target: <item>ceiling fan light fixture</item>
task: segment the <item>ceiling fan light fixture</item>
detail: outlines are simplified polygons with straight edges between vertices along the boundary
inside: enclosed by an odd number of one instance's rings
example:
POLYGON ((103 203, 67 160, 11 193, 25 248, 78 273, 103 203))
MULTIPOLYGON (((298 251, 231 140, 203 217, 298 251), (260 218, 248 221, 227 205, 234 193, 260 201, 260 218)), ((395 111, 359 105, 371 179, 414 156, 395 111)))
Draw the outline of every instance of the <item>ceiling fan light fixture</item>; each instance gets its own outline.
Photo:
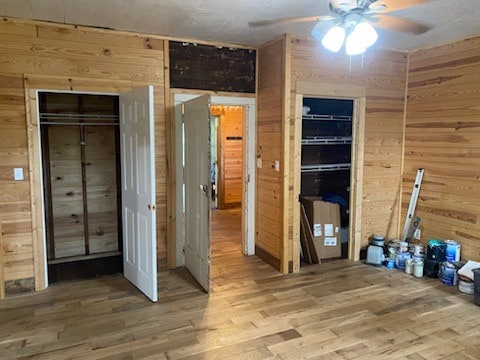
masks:
POLYGON ((355 26, 351 36, 354 36, 355 40, 360 41, 363 47, 367 48, 373 45, 378 39, 378 35, 376 31, 372 25, 365 21, 361 21, 355 26))
POLYGON ((341 48, 343 44, 345 38, 345 34, 346 32, 344 28, 340 26, 336 25, 329 30, 322 39, 321 42, 324 47, 328 50, 332 52, 338 52, 341 48))
POLYGON ((362 45, 364 44, 359 40, 357 35, 353 32, 347 37, 345 47, 346 54, 350 56, 357 55, 364 53, 366 51, 366 47, 362 45))

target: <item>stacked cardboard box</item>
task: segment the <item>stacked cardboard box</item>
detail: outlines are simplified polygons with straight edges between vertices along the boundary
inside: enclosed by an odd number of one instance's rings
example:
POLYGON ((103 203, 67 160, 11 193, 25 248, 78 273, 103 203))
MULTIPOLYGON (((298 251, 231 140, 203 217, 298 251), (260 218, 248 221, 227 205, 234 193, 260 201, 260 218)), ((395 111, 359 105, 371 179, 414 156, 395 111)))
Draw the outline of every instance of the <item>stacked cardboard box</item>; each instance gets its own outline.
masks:
POLYGON ((335 258, 341 256, 341 241, 339 232, 341 224, 340 217, 340 206, 337 204, 324 202, 320 197, 303 197, 302 202, 305 212, 307 223, 310 227, 311 231, 302 231, 303 238, 301 242, 307 246, 309 241, 313 241, 313 246, 309 247, 311 253, 313 249, 316 253, 312 255, 312 259, 317 258, 318 260, 323 259, 335 258), (312 239, 308 235, 309 233, 313 235, 312 239))

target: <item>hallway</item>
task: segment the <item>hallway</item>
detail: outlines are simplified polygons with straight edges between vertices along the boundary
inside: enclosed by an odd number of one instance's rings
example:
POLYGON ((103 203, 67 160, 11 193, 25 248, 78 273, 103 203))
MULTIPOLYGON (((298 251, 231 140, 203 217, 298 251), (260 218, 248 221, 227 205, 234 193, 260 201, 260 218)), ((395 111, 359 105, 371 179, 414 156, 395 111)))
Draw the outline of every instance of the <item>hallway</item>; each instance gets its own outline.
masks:
POLYGON ((0 359, 107 359, 111 360, 130 359, 394 359, 478 359, 480 346, 478 306, 474 305, 471 295, 460 294, 456 288, 445 286, 436 279, 418 279, 396 270, 390 270, 342 260, 302 268, 302 273, 283 276, 255 256, 245 258, 240 251, 240 213, 232 210, 214 211, 212 219, 212 290, 210 294, 203 293, 185 269, 159 272, 159 301, 153 304, 120 275, 57 284, 40 293, 8 298, 0 303, 0 359))

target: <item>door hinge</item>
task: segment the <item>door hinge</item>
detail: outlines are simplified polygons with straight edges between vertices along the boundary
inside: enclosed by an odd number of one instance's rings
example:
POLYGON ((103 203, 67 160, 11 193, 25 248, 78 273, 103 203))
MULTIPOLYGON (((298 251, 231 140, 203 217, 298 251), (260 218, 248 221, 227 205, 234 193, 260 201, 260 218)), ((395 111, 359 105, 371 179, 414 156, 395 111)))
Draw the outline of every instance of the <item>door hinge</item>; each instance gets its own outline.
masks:
POLYGON ((157 207, 153 204, 154 205, 148 204, 148 209, 151 210, 155 210, 156 208, 157 207))

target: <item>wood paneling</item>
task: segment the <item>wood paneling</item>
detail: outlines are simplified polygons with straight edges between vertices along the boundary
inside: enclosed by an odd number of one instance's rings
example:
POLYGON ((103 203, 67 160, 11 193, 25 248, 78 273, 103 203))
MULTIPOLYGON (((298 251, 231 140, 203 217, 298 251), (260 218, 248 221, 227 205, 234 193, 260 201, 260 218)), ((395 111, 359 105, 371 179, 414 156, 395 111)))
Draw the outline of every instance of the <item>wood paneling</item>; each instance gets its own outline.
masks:
POLYGON ((406 114, 404 176, 403 187, 402 214, 406 213, 417 169, 424 168, 425 172, 415 214, 421 218, 422 240, 435 239, 452 239, 460 243, 462 260, 472 259, 480 262, 480 206, 479 178, 480 170, 480 109, 478 105, 480 101, 479 75, 480 71, 480 37, 479 37, 425 50, 413 52, 410 57, 407 110, 406 114))
POLYGON ((257 166, 256 185, 256 234, 255 245, 270 256, 262 256, 262 251, 258 254, 271 264, 281 270, 281 260, 283 252, 283 178, 281 173, 275 170, 275 160, 282 159, 282 147, 283 131, 282 123, 283 119, 282 108, 283 74, 284 61, 283 57, 284 41, 281 39, 260 48, 257 53, 258 59, 258 84, 257 103, 258 109, 256 147, 257 166), (278 260, 278 262, 272 260, 271 258, 278 260))
MULTIPOLYGON (((340 88, 347 85, 357 92, 357 88, 366 93, 364 122, 355 130, 359 135, 361 144, 355 148, 362 168, 362 189, 363 199, 358 198, 355 205, 361 208, 351 210, 359 215, 357 221, 359 246, 353 250, 358 253, 361 246, 365 246, 371 233, 381 233, 388 237, 396 237, 398 232, 398 216, 400 192, 403 137, 403 124, 407 58, 406 54, 371 49, 362 57, 349 58, 343 54, 332 55, 321 49, 319 44, 307 39, 292 38, 290 43, 278 41, 260 49, 258 53, 259 64, 258 85, 258 149, 263 161, 263 169, 258 169, 257 192, 257 212, 268 207, 270 211, 269 219, 281 226, 288 221, 287 235, 275 235, 258 225, 259 237, 264 237, 262 248, 276 249, 276 244, 288 245, 288 262, 293 260, 293 249, 298 249, 298 244, 294 244, 294 235, 299 233, 293 225, 293 219, 300 219, 295 213, 297 194, 293 192, 298 186, 295 174, 299 171, 298 150, 299 133, 296 115, 299 107, 297 93, 309 95, 309 87, 315 94, 326 84, 339 84, 340 88), (284 196, 281 175, 271 169, 273 161, 282 159, 282 151, 286 151, 287 185, 288 192, 284 196), (282 129, 282 103, 288 101, 286 113, 290 126, 282 129), (282 70, 291 67, 290 76, 283 76, 282 70), (310 85, 301 89, 297 89, 298 83, 310 85), (278 183, 279 191, 272 195, 272 191, 278 183), (266 175, 265 187, 259 186, 266 175), (282 206, 286 196, 288 201, 282 206)), ((328 93, 335 94, 335 87, 329 86, 328 93)), ((340 90, 334 97, 346 97, 340 90)), ((363 111, 358 103, 356 113, 363 111)), ((358 258, 358 254, 352 254, 352 258, 358 258)))
POLYGON ((252 49, 246 49, 181 42, 169 41, 170 84, 172 88, 177 88, 222 91, 245 93, 255 93, 255 78, 256 52, 252 49))
POLYGON ((38 153, 28 154, 27 130, 31 143, 35 143, 37 127, 26 128, 26 111, 33 111, 35 97, 26 109, 25 94, 31 89, 115 93, 150 84, 155 85, 155 117, 157 217, 157 249, 160 262, 164 261, 166 248, 166 157, 164 107, 164 73, 163 40, 151 36, 77 27, 7 19, 3 19, 0 23, 0 131, 0 204, 1 211, 0 218, 3 226, 9 229, 3 240, 8 250, 4 251, 4 271, 5 281, 29 278, 35 278, 37 288, 42 288, 41 271, 35 275, 34 262, 34 251, 40 251, 36 232, 41 235, 36 214, 41 208, 36 195, 39 189, 38 183, 31 182, 29 171, 38 171, 38 153), (26 176, 24 181, 14 181, 10 175, 14 167, 22 167, 26 176), (23 86, 24 78, 27 88, 23 86))
POLYGON ((50 176, 53 232, 51 240, 53 249, 49 257, 58 258, 80 255, 85 255, 84 212, 81 151, 80 140, 80 132, 77 126, 64 127, 60 126, 48 126, 48 143, 45 139, 49 147, 48 151, 50 159, 49 164, 45 162, 44 167, 50 166, 50 176))
POLYGON ((5 290, 4 273, 4 269, 3 256, 4 250, 3 239, 2 224, 0 220, 0 300, 4 298, 5 296, 5 290))
MULTIPOLYGON (((292 76, 291 81, 292 93, 297 93, 297 84, 307 81, 320 87, 322 83, 347 85, 366 89, 365 123, 359 125, 364 126, 364 138, 358 139, 363 145, 356 150, 362 151, 357 156, 363 159, 363 198, 357 205, 361 206, 360 232, 361 246, 366 245, 371 234, 378 233, 391 237, 397 236, 399 190, 401 178, 403 119, 407 57, 402 53, 369 49, 363 57, 348 57, 341 53, 334 55, 325 51, 318 43, 310 40, 294 38, 292 42, 292 76), (383 185, 388 180, 389 188, 383 185)), ((291 111, 291 133, 294 134, 296 100, 292 96, 291 111)), ((290 193, 291 201, 295 202, 296 194, 290 193)), ((290 176, 290 185, 294 182, 293 173, 290 176)), ((337 97, 345 97, 341 90, 337 97)), ((291 159, 295 155, 291 150, 291 159)), ((291 168, 293 172, 293 165, 292 160, 291 168)))
POLYGON ((218 182, 217 186, 218 196, 218 208, 222 209, 241 206, 242 196, 243 145, 244 143, 243 133, 244 107, 228 106, 211 107, 212 115, 219 114, 219 123, 217 141, 217 153, 219 158, 218 165, 218 182))

